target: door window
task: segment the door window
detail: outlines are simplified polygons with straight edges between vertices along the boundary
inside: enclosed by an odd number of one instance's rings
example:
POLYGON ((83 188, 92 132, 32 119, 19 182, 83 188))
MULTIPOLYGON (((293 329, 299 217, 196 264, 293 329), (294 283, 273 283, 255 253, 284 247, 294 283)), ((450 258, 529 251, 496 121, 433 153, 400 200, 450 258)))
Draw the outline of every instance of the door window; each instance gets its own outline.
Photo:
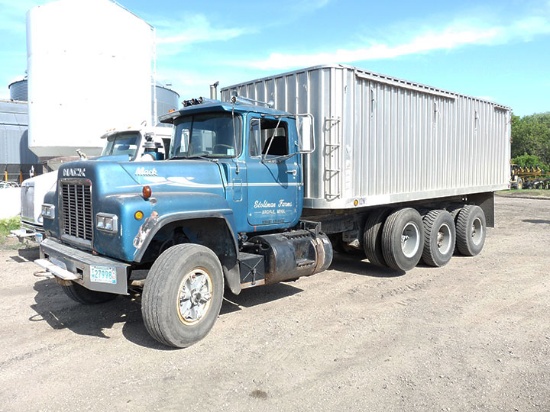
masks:
POLYGON ((287 125, 286 123, 275 119, 252 119, 250 125, 250 155, 254 157, 264 155, 268 158, 271 157, 285 156, 289 154, 288 142, 287 125))

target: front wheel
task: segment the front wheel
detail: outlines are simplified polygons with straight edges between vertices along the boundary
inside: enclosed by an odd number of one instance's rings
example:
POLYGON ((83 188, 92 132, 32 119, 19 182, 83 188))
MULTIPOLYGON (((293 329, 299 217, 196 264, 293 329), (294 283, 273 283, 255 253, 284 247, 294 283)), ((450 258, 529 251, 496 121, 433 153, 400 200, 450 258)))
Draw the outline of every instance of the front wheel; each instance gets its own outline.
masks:
POLYGON ((90 290, 84 287, 77 283, 71 281, 69 285, 63 285, 62 288, 64 292, 68 297, 77 302, 86 305, 103 303, 109 301, 114 300, 119 295, 105 292, 101 292, 90 290))
POLYGON ((204 338, 212 328, 219 314, 223 299, 224 282, 222 267, 217 257, 212 250, 203 246, 194 244, 180 244, 169 248, 158 257, 148 274, 143 291, 142 304, 142 313, 145 325, 148 331, 153 338, 165 345, 180 348, 188 347, 204 338))

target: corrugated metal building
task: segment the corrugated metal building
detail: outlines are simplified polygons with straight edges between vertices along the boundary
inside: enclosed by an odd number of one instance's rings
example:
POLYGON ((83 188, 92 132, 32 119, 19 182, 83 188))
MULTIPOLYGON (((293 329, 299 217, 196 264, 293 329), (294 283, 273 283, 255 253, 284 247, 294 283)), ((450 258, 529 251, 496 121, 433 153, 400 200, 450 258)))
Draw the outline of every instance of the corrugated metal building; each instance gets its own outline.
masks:
POLYGON ((1 180, 7 180, 19 183, 23 180, 30 177, 31 169, 34 168, 34 174, 38 174, 42 173, 42 167, 37 156, 28 148, 28 106, 26 101, 10 100, 0 100, 0 171, 2 174, 1 180))

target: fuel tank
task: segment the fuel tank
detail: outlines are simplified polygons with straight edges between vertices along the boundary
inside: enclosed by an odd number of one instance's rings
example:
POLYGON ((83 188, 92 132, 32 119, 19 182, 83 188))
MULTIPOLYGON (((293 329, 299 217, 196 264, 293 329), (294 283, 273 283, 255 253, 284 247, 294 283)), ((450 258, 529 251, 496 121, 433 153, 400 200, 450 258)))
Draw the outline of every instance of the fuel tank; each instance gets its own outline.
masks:
POLYGON ((332 246, 327 236, 321 233, 316 234, 306 230, 298 230, 289 232, 256 236, 250 239, 246 252, 264 256, 265 266, 265 284, 272 284, 284 281, 296 279, 303 276, 309 276, 327 269, 332 262, 333 254, 332 246))

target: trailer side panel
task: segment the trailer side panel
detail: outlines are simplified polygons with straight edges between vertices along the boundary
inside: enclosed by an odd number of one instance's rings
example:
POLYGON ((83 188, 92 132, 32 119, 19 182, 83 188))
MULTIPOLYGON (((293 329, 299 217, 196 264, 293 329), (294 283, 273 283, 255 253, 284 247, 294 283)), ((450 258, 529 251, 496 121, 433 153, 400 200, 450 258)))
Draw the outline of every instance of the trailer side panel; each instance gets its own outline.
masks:
POLYGON ((228 87, 221 91, 224 100, 235 94, 261 101, 273 100, 276 109, 297 113, 310 113, 314 115, 317 150, 304 158, 305 207, 321 209, 353 208, 494 191, 507 188, 509 179, 510 139, 510 108, 476 98, 462 95, 341 65, 326 65, 300 70, 228 87))

